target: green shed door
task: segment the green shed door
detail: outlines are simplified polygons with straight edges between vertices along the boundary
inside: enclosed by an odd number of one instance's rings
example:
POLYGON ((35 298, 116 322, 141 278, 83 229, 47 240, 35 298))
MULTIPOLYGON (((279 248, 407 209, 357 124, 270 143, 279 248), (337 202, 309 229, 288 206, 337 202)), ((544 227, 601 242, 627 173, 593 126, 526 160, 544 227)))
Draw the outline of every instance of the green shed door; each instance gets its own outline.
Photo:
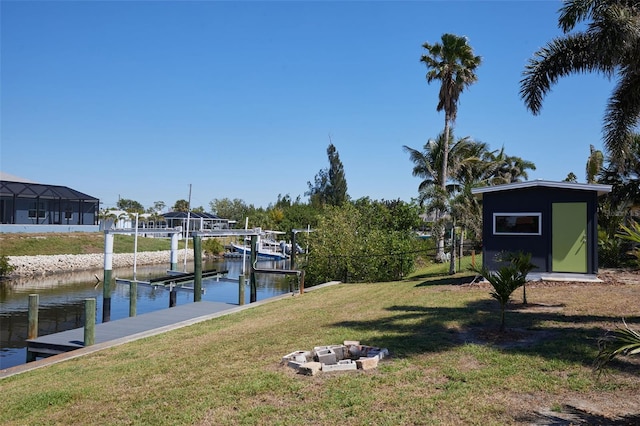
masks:
POLYGON ((552 272, 587 273, 587 207, 586 203, 553 203, 552 208, 552 272))

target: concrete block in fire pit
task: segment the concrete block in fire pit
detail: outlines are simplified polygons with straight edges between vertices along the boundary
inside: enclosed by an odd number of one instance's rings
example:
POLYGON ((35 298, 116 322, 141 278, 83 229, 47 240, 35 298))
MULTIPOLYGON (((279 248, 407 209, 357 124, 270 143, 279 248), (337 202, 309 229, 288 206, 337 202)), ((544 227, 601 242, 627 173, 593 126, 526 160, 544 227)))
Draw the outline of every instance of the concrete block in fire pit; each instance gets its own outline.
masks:
POLYGON ((380 360, 376 357, 373 357, 369 358, 361 358, 357 360, 356 359, 357 369, 368 370, 377 368, 378 360, 380 360))
POLYGON ((354 361, 349 359, 350 360, 340 360, 337 364, 331 365, 323 364, 322 369, 323 372, 346 371, 353 370, 357 370, 357 365, 354 361))
POLYGON ((324 349, 316 352, 317 360, 319 362, 323 364, 336 364, 337 362, 337 358, 335 352, 331 349, 324 349))
POLYGON ((318 362, 308 362, 306 363, 301 365, 297 372, 301 373, 301 374, 313 376, 320 372, 322 367, 322 364, 318 362))
POLYGON ((346 346, 342 345, 329 345, 331 346, 327 347, 335 352, 337 361, 340 361, 346 358, 348 358, 348 350, 346 346))
POLYGON ((310 360, 311 358, 311 353, 312 352, 299 350, 286 355, 283 357, 281 362, 282 364, 286 364, 290 361, 294 361, 300 363, 304 363, 310 360))

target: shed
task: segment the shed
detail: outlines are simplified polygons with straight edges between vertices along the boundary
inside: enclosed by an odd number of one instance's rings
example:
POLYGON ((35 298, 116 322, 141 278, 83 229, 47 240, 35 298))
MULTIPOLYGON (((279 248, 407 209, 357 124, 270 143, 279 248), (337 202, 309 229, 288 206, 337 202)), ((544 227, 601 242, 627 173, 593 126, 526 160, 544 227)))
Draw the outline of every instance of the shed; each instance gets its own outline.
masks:
POLYGON ((519 251, 531 253, 532 263, 536 265, 535 273, 568 274, 597 274, 598 267, 597 198, 611 191, 611 185, 589 184, 535 180, 473 189, 472 194, 481 200, 483 224, 483 265, 490 270, 495 270, 500 266, 499 255, 504 252, 515 252, 519 251))

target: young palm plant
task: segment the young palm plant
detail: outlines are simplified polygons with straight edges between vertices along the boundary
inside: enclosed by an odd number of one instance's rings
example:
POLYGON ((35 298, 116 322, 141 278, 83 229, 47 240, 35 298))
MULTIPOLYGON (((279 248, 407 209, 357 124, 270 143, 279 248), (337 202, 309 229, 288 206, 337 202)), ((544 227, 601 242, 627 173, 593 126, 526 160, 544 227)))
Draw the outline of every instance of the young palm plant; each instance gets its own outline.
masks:
POLYGON ((532 253, 527 253, 520 251, 514 252, 516 253, 511 252, 503 253, 501 260, 510 262, 521 273, 525 279, 525 281, 522 285, 523 289, 523 304, 527 306, 526 285, 526 277, 528 274, 530 272, 538 266, 532 263, 531 262, 532 253))
POLYGON ((514 291, 525 283, 526 279, 526 274, 523 275, 515 264, 511 263, 511 265, 503 266, 494 272, 489 271, 485 266, 478 271, 492 286, 494 290, 489 294, 500 303, 501 311, 501 318, 500 331, 504 331, 505 327, 505 313, 506 307, 510 299, 511 295, 514 291))
POLYGON ((604 366, 609 362, 618 356, 636 355, 640 354, 640 333, 630 328, 623 318, 623 326, 615 329, 603 337, 598 341, 599 351, 594 363, 594 370, 599 373, 602 372, 604 366))

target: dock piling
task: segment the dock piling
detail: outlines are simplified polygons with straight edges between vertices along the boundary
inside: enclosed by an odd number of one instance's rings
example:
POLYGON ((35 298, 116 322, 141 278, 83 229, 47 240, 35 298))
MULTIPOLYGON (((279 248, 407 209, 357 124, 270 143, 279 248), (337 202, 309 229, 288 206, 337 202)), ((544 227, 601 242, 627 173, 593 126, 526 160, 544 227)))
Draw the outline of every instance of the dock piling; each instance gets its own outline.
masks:
POLYGON ((172 281, 169 286, 170 289, 169 294, 169 307, 171 308, 176 306, 177 302, 177 292, 175 284, 172 281))
POLYGON ((135 317, 137 313, 137 283, 135 280, 130 283, 129 290, 129 316, 131 317, 135 317))
POLYGON ((95 342, 96 303, 96 298, 86 298, 85 301, 85 316, 84 339, 84 346, 92 346, 95 342))
POLYGON ((202 298, 202 241, 200 236, 194 234, 193 238, 194 248, 193 247, 194 253, 194 302, 200 302, 202 298))
POLYGON ((104 260, 103 294, 103 314, 102 323, 110 321, 111 301, 111 283, 113 259, 114 236, 115 235, 105 230, 104 260))
POLYGON ((245 301, 245 278, 243 274, 239 275, 239 305, 244 305, 245 301))
POLYGON ((251 241, 250 264, 250 303, 253 303, 257 301, 257 289, 255 268, 255 264, 257 260, 257 235, 251 235, 251 241))
POLYGON ((178 240, 179 234, 177 233, 172 233, 171 236, 170 260, 170 270, 173 271, 177 271, 178 269, 178 240))
POLYGON ((28 320, 28 339, 34 339, 38 337, 38 324, 39 294, 30 294, 29 297, 28 320))

